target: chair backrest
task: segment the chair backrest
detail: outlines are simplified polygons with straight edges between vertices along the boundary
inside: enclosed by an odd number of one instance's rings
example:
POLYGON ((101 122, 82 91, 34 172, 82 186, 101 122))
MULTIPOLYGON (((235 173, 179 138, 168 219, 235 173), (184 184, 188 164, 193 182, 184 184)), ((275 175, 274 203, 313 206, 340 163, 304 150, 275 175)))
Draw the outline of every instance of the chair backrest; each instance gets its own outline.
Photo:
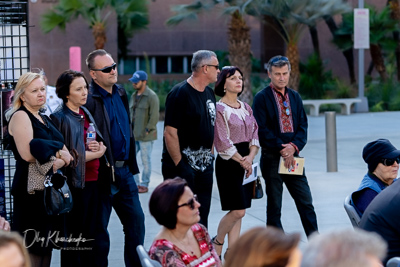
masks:
POLYGON ((358 228, 360 223, 361 219, 354 207, 350 204, 350 196, 352 195, 349 195, 345 198, 344 203, 344 207, 354 228, 358 228))
POLYGON ((386 265, 386 267, 399 267, 400 265, 400 257, 394 257, 390 259, 389 260, 386 265))
POLYGON ((141 262, 142 267, 162 267, 162 266, 158 261, 152 260, 149 256, 147 252, 142 245, 138 245, 136 249, 137 252, 141 262))

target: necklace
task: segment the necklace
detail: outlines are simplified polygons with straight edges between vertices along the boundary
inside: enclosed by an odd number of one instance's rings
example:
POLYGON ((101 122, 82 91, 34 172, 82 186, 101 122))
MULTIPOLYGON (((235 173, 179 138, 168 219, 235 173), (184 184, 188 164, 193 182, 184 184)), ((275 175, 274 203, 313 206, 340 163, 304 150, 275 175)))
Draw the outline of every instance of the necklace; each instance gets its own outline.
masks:
POLYGON ((193 76, 190 76, 190 78, 193 84, 194 89, 198 90, 196 86, 194 81, 193 76))
POLYGON ((236 108, 240 108, 240 104, 237 100, 233 103, 229 103, 228 101, 225 100, 227 99, 221 98, 221 102, 222 102, 231 107, 236 108))
POLYGON ((193 256, 194 255, 194 251, 192 250, 190 245, 186 244, 185 244, 178 239, 172 232, 173 231, 169 231, 170 234, 173 238, 174 239, 181 245, 182 245, 182 248, 187 249, 189 250, 191 255, 193 256))

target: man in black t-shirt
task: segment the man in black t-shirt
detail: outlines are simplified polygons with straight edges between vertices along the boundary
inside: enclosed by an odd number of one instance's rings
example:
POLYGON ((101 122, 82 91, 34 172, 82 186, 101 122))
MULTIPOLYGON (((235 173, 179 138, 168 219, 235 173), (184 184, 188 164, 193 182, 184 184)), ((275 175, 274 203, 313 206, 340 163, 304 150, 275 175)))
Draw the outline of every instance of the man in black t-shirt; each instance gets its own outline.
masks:
POLYGON ((220 71, 216 54, 214 52, 206 50, 199 50, 193 54, 191 65, 192 74, 189 78, 173 87, 167 97, 165 107, 165 115, 162 163, 162 171, 164 179, 172 178, 179 176, 185 179, 194 194, 197 194, 201 207, 199 208, 201 218, 200 222, 207 227, 208 214, 210 209, 213 178, 213 164, 214 158, 213 151, 214 125, 216 116, 215 103, 216 102, 214 92, 208 85, 215 82, 220 71))

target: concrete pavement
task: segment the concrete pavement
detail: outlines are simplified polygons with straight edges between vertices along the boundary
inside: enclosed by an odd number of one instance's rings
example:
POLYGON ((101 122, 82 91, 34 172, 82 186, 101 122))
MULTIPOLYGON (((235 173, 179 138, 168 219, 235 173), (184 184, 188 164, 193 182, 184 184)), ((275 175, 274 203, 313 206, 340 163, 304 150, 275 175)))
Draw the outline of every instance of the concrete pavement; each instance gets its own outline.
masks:
MULTIPOLYGON (((381 112, 379 113, 365 113, 336 116, 338 167, 338 172, 327 173, 325 135, 325 119, 323 115, 308 118, 309 122, 308 143, 301 153, 305 160, 306 172, 312 193, 320 232, 325 232, 334 228, 352 228, 350 221, 343 207, 344 198, 357 188, 368 167, 362 159, 362 149, 367 142, 380 138, 388 138, 395 147, 400 148, 400 112, 381 112)), ((152 157, 152 175, 148 193, 140 194, 140 199, 145 215, 146 230, 144 247, 148 249, 160 227, 149 213, 148 204, 151 193, 155 187, 163 181, 161 173, 161 161, 163 122, 158 122, 159 138, 154 145, 152 157)), ((113 211, 109 227, 111 239, 111 247, 109 257, 109 267, 124 266, 123 254, 124 244, 124 237, 121 224, 113 211)), ((283 198, 282 221, 285 231, 289 233, 298 232, 302 235, 300 247, 303 248, 307 241, 294 203, 285 187, 283 198)), ((265 194, 262 199, 254 200, 242 222, 242 232, 255 226, 265 226, 266 216, 266 199, 265 194)), ((216 234, 218 224, 225 212, 221 211, 217 186, 214 180, 210 217, 208 230, 211 236, 216 234)), ((55 250, 51 266, 59 266, 59 252, 55 250)), ((263 181, 263 189, 265 185, 263 181)))

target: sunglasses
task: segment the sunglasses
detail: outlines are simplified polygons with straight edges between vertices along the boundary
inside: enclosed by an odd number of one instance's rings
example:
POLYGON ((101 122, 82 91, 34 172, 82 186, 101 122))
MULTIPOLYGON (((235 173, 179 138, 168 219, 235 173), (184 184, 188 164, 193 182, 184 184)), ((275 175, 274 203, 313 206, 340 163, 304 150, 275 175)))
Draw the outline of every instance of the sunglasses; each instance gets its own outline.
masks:
POLYGON ((178 208, 185 206, 189 206, 190 209, 193 210, 195 209, 195 201, 198 202, 198 199, 196 193, 192 199, 191 199, 186 203, 179 205, 178 204, 178 208))
POLYGON ((386 166, 392 166, 396 161, 398 165, 400 162, 400 158, 395 158, 393 159, 381 159, 381 163, 386 166))
POLYGON ((290 111, 289 106, 286 100, 285 102, 284 100, 283 104, 286 109, 285 112, 288 117, 290 115, 290 111))
POLYGON ((289 59, 286 57, 282 56, 278 56, 270 60, 270 64, 272 65, 282 62, 289 62, 289 59))
POLYGON ((117 64, 115 63, 114 62, 111 66, 105 67, 101 69, 92 69, 90 70, 96 71, 100 71, 104 73, 109 73, 113 70, 115 70, 117 64))
POLYGON ((216 65, 206 64, 201 67, 207 66, 211 67, 215 67, 217 71, 219 69, 219 65, 216 65))

